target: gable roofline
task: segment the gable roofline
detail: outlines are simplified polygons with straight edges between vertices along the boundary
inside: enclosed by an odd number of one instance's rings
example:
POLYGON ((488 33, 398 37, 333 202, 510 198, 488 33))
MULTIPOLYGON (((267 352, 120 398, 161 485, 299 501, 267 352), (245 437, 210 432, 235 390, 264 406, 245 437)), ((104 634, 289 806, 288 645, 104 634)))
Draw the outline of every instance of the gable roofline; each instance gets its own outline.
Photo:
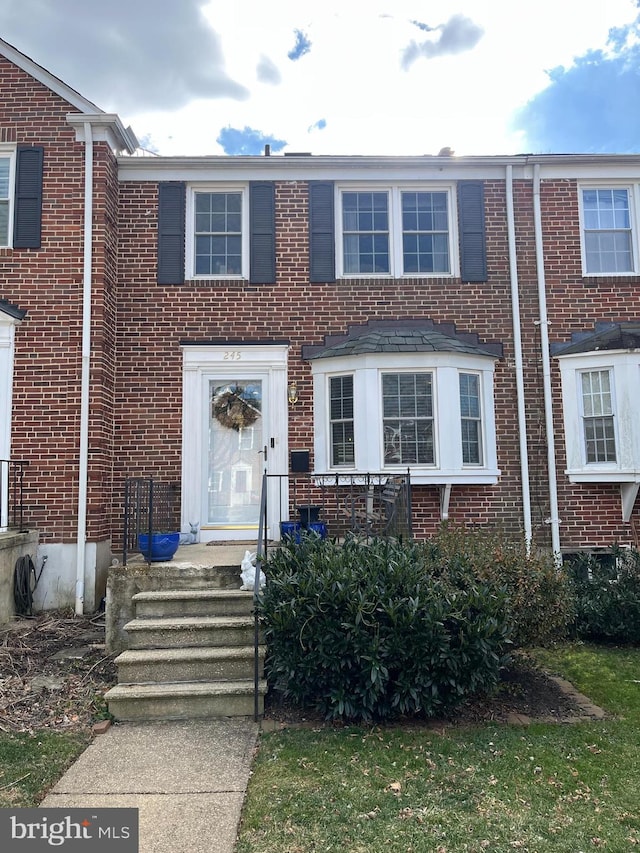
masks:
MULTIPOLYGON (((81 115, 66 116, 70 124, 87 120, 98 129, 97 139, 106 141, 118 152, 134 153, 138 146, 138 142, 131 128, 125 128, 117 115, 106 113, 100 108, 8 42, 0 38, 0 55, 24 71, 78 110, 81 115)), ((76 125, 76 138, 81 139, 81 135, 76 125)))
POLYGON ((93 114, 103 112, 97 105, 85 98, 79 93, 5 40, 0 39, 0 54, 34 78, 82 112, 93 114))

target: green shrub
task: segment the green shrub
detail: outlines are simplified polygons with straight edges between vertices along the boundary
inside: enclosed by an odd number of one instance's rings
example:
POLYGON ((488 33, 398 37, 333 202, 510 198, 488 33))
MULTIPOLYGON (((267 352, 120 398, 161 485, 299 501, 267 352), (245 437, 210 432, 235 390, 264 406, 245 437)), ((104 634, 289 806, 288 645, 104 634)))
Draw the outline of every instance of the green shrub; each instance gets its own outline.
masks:
POLYGON ((580 638, 610 642, 640 644, 640 553, 636 550, 614 548, 610 550, 607 561, 589 554, 580 555, 572 564, 571 570, 575 586, 576 600, 576 631, 580 638))
POLYGON ((519 648, 548 644, 564 637, 573 621, 575 604, 572 586, 566 571, 555 564, 551 555, 540 554, 533 549, 528 553, 524 539, 515 539, 495 530, 480 528, 469 529, 444 523, 434 538, 423 544, 426 554, 426 564, 430 572, 444 576, 453 571, 467 573, 481 582, 503 586, 507 594, 508 621, 514 646, 519 648))
POLYGON ((300 545, 280 548, 269 559, 266 570, 268 580, 259 608, 268 647, 267 669, 270 682, 295 702, 319 710, 328 718, 359 720, 383 719, 399 714, 439 715, 450 710, 469 695, 495 687, 508 642, 505 591, 496 583, 453 570, 434 578, 426 572, 424 547, 387 540, 359 541, 350 537, 343 544, 306 536, 300 545))

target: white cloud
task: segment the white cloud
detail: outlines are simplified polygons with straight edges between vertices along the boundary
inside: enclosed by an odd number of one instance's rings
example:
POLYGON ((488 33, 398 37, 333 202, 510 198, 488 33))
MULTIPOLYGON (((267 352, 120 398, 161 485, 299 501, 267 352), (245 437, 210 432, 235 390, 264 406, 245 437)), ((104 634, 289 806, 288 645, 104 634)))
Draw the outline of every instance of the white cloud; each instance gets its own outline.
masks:
POLYGON ((514 113, 550 83, 546 71, 559 65, 568 66, 588 49, 605 47, 609 28, 630 23, 638 13, 634 0, 610 0, 605 4, 586 3, 582 0, 541 0, 533 6, 524 0, 443 0, 371 0, 365 4, 333 0, 302 3, 283 0, 270 5, 257 0, 204 6, 205 0, 113 0, 106 9, 82 0, 59 0, 44 7, 38 0, 5 0, 0 11, 0 30, 4 37, 104 108, 117 110, 140 136, 146 135, 165 154, 223 153, 216 141, 222 128, 249 129, 287 141, 289 149, 338 154, 433 154, 448 145, 459 154, 511 153, 528 149, 525 135, 510 130, 514 113), (296 43, 296 31, 302 32, 312 48, 294 63, 286 57, 296 43), (403 54, 413 42, 416 61, 403 71, 403 54), (87 58, 78 47, 84 42, 91 45, 95 55, 87 58), (469 21, 464 32, 451 26, 452 19, 469 21), (47 11, 24 16, 25 6, 47 11), (318 115, 327 123, 318 133, 318 115), (466 39, 445 41, 462 32, 466 39))

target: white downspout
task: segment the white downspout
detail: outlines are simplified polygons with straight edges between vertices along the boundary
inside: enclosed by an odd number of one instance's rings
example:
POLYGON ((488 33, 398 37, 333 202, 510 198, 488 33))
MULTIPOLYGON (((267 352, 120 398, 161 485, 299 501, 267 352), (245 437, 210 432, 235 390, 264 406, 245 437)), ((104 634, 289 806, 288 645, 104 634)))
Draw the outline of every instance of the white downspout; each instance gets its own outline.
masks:
POLYGON ((80 430, 77 541, 75 607, 75 615, 82 615, 84 611, 87 509, 88 460, 90 376, 91 344, 92 248, 93 189, 93 145, 92 128, 90 122, 84 122, 85 161, 84 202, 84 256, 83 281, 82 350, 80 430))
POLYGON ((543 389, 547 450, 547 460, 549 484, 550 516, 548 522, 551 528, 552 548, 555 560, 559 563, 561 558, 557 488, 552 396, 547 307, 546 300, 546 284, 544 258, 540 193, 540 164, 534 164, 533 181, 534 223, 538 288, 539 316, 543 373, 543 389))
POLYGON ((519 294, 513 192, 513 165, 506 165, 506 203, 511 291, 512 318, 515 359, 515 373, 517 396, 517 404, 521 477, 522 485, 523 519, 526 547, 530 549, 532 538, 532 525, 527 433, 525 407, 525 399, 519 294))

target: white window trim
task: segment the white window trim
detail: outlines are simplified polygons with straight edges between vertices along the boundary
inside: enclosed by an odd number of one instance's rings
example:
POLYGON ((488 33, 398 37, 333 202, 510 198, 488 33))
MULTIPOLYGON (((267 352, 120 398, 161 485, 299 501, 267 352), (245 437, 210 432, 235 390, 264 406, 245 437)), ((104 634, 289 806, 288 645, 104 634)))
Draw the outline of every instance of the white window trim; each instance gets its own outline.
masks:
POLYGON ((558 357, 561 372, 563 415, 567 466, 565 472, 571 482, 616 482, 621 483, 640 482, 640 431, 636 428, 640 420, 640 395, 636 394, 640 381, 640 351, 617 350, 564 355, 558 357), (616 458, 616 462, 586 462, 586 453, 582 415, 581 375, 586 371, 611 370, 612 396, 616 458))
POLYGON ((249 280, 250 242, 249 188, 248 184, 194 184, 187 186, 185 235, 185 254, 186 276, 187 280, 249 280), (242 256, 241 261, 242 269, 240 275, 199 275, 195 273, 195 194, 200 193, 233 193, 242 193, 242 256))
POLYGON ((495 360, 489 357, 447 352, 395 354, 383 353, 316 359, 311 362, 314 381, 314 443, 315 473, 361 474, 371 472, 405 473, 409 466, 412 482, 434 484, 496 484, 501 473, 497 466, 495 415, 493 384, 495 360), (428 372, 433 373, 434 413, 434 443, 435 463, 431 465, 384 465, 383 447, 381 373, 428 372), (329 377, 348 374, 354 375, 354 426, 355 464, 351 466, 332 466, 330 454, 329 377), (480 387, 482 419, 483 465, 462 465, 461 419, 458 376, 460 372, 477 373, 480 378, 480 387))
POLYGON ((347 279, 374 278, 378 279, 401 278, 455 278, 459 276, 459 247, 457 221, 457 210, 455 186, 453 183, 385 184, 380 185, 342 182, 335 185, 335 209, 336 265, 337 277, 347 279), (444 273, 404 272, 403 264, 401 196, 403 192, 443 192, 447 194, 447 201, 450 272, 444 273), (390 271, 386 273, 345 273, 343 258, 343 223, 342 196, 343 192, 386 192, 389 200, 388 212, 389 220, 389 259, 390 271))
POLYGON ((627 182, 619 182, 614 180, 582 183, 578 184, 578 197, 581 257, 582 277, 623 277, 636 276, 638 272, 638 240, 636 232, 636 218, 635 211, 640 209, 640 184, 631 184, 627 182), (628 191, 630 225, 632 252, 632 260, 633 270, 629 272, 587 272, 587 266, 585 236, 585 223, 583 203, 583 191, 592 189, 624 189, 628 191))
POLYGON ((6 244, 0 242, 0 248, 11 248, 13 244, 13 229, 15 205, 15 183, 16 161, 16 151, 14 146, 0 144, 0 157, 9 159, 9 175, 8 198, 8 231, 6 244))

